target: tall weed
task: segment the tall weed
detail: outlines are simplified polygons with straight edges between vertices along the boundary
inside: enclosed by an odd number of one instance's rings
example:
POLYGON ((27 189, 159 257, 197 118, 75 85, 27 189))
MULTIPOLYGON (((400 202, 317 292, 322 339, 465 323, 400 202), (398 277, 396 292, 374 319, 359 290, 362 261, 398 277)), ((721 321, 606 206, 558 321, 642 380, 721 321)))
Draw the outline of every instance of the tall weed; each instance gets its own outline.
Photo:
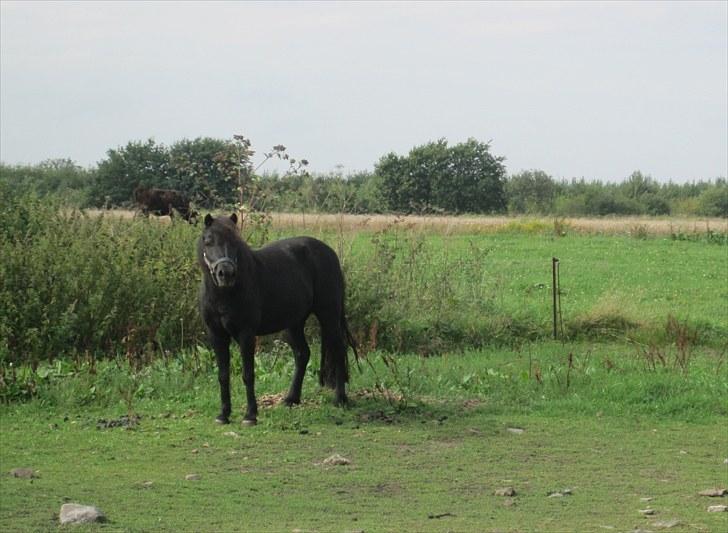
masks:
POLYGON ((531 337, 538 328, 528 316, 517 317, 504 312, 500 306, 499 275, 490 268, 487 260, 492 248, 470 241, 468 253, 454 253, 444 241, 442 246, 396 221, 388 227, 371 235, 370 246, 352 261, 345 261, 347 284, 347 313, 356 336, 365 350, 379 349, 396 352, 414 352, 427 355, 467 347, 511 343, 521 336, 531 337))
POLYGON ((164 226, 142 219, 126 221, 104 216, 90 217, 77 210, 64 210, 52 202, 42 202, 32 195, 9 196, 0 215, 0 333, 0 362, 27 362, 34 366, 40 361, 81 354, 101 355, 122 352, 134 357, 150 351, 177 350, 198 341, 201 333, 195 298, 198 279, 192 248, 195 236, 194 229, 182 222, 164 226))

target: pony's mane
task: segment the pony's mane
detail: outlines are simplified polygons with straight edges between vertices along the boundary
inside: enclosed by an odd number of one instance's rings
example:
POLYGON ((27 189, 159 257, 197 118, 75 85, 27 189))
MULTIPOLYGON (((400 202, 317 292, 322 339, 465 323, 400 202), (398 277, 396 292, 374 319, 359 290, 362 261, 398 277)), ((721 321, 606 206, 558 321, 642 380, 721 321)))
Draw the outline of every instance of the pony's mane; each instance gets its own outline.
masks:
POLYGON ((226 238, 230 240, 236 245, 242 247, 245 251, 250 252, 251 248, 242 238, 236 224, 228 217, 225 216, 221 217, 216 217, 210 227, 211 230, 221 232, 226 238))

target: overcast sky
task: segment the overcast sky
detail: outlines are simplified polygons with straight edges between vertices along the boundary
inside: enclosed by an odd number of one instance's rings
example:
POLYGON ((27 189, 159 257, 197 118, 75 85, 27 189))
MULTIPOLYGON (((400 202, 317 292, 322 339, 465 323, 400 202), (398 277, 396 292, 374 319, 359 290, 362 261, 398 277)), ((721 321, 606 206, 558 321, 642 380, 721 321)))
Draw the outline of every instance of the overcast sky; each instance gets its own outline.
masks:
POLYGON ((6 163, 35 163, 47 158, 68 157, 86 166, 103 159, 107 149, 149 137, 163 143, 201 136, 228 138, 239 132, 250 138, 259 151, 282 142, 293 156, 309 158, 312 171, 329 172, 342 164, 344 173, 372 168, 381 156, 391 151, 405 155, 413 146, 443 137, 456 144, 470 137, 491 142, 493 154, 505 156, 508 170, 541 169, 558 178, 622 179, 638 169, 660 180, 682 181, 727 175, 728 160, 728 2, 449 3, 319 2, 273 3, 1 2, 0 20, 0 159, 6 163))

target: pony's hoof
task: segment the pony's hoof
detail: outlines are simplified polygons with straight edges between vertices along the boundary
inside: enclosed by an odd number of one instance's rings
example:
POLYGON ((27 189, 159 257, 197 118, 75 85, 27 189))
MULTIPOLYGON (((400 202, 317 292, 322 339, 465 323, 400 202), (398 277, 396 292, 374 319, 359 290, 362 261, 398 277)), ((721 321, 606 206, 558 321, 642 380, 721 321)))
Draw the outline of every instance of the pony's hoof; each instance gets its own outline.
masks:
POLYGON ((257 423, 257 419, 252 419, 244 418, 242 421, 242 425, 245 426, 255 426, 257 423))
POLYGON ((222 425, 229 424, 230 422, 229 418, 221 415, 221 416, 216 417, 215 422, 222 425))
POLYGON ((299 399, 287 397, 283 399, 283 404, 288 407, 292 407, 296 405, 299 405, 301 402, 300 397, 299 399))

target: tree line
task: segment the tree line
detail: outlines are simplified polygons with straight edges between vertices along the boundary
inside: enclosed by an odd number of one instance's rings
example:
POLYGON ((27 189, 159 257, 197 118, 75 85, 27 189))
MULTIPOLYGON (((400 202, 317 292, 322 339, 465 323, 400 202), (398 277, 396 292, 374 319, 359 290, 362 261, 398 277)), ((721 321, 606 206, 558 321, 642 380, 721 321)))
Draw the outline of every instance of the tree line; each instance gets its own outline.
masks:
POLYGON ((389 153, 380 158, 373 170, 345 175, 339 172, 320 174, 306 172, 308 161, 290 156, 285 147, 280 145, 257 155, 243 136, 236 136, 231 140, 209 138, 183 139, 168 146, 151 140, 135 141, 107 151, 106 156, 94 167, 85 169, 68 159, 49 160, 36 165, 9 165, 0 163, 0 179, 16 189, 33 190, 42 195, 50 194, 63 196, 67 201, 83 207, 132 207, 133 190, 138 186, 174 189, 184 192, 198 208, 209 209, 243 203, 256 210, 359 213, 406 213, 489 214, 496 213, 567 216, 642 215, 684 214, 728 217, 728 183, 724 177, 685 183, 662 183, 637 170, 618 183, 583 179, 558 180, 540 170, 529 170, 508 175, 502 156, 493 155, 489 144, 472 139, 453 145, 442 139, 414 147, 405 155, 389 153), (290 171, 283 173, 265 173, 264 163, 273 157, 288 162, 290 171))

